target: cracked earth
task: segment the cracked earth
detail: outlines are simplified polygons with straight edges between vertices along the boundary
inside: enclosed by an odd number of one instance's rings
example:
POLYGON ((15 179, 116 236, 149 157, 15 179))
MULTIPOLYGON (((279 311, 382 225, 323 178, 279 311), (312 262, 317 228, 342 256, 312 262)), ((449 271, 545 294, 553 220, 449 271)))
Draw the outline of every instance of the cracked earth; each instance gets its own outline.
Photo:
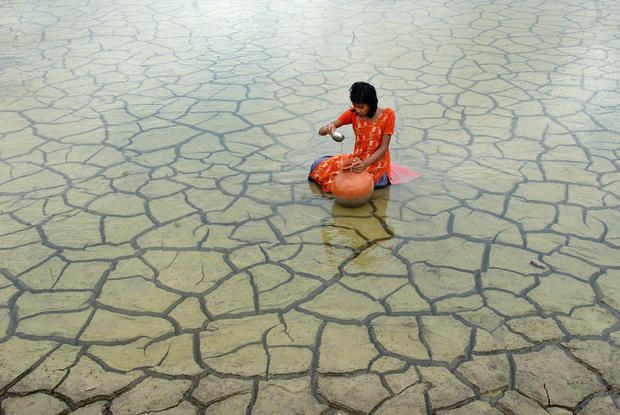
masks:
MULTIPOLYGON (((620 92, 620 6, 614 0, 434 1, 137 0, 128 2, 93 0, 11 0, 1 3, 0 30, 0 414, 55 415, 367 414, 608 415, 620 413, 620 92), (347 109, 349 84, 366 79, 377 87, 381 104, 395 109, 398 128, 391 145, 393 160, 424 173, 423 178, 376 192, 369 203, 357 209, 340 208, 305 180, 312 159, 341 151, 340 145, 316 135, 317 128, 347 109)), ((352 148, 351 130, 344 128, 346 152, 352 148)))

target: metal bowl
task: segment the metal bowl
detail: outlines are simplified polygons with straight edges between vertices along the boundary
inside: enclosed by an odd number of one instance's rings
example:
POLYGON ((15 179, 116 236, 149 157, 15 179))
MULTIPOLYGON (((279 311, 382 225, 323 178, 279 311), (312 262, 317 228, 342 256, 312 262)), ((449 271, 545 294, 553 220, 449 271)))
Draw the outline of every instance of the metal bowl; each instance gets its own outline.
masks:
POLYGON ((342 142, 345 138, 346 137, 342 134, 338 132, 334 132, 331 136, 332 139, 337 142, 342 142))

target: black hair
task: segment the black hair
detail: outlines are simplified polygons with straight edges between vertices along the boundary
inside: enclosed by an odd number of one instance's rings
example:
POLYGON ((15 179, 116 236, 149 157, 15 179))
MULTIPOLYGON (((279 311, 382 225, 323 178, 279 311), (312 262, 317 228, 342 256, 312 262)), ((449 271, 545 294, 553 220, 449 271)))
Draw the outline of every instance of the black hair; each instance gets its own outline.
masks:
POLYGON ((352 103, 357 104, 367 104, 369 107, 369 111, 366 117, 372 118, 376 112, 378 104, 378 100, 375 88, 371 84, 364 82, 360 81, 352 84, 349 90, 350 94, 350 99, 352 103))

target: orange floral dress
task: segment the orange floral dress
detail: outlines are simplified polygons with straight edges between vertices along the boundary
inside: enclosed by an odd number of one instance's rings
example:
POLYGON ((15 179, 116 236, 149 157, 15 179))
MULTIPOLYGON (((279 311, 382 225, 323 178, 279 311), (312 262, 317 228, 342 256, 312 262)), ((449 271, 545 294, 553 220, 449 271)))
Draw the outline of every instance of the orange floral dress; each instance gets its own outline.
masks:
MULTIPOLYGON (((353 154, 334 155, 319 162, 310 174, 308 178, 319 184, 324 192, 331 192, 333 180, 340 171, 342 163, 351 162, 355 157, 364 160, 371 156, 379 147, 384 134, 393 135, 395 123, 395 112, 390 108, 386 108, 375 122, 357 116, 355 112, 351 107, 337 119, 345 125, 351 124, 356 137, 353 154)), ((366 170, 372 174, 375 184, 386 174, 391 183, 391 177, 390 154, 388 149, 383 156, 366 170)))

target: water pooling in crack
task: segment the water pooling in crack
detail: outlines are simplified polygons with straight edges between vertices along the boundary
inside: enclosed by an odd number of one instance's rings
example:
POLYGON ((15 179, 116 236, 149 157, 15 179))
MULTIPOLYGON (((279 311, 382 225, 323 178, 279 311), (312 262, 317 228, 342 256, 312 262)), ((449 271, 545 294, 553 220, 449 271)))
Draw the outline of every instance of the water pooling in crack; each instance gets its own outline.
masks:
POLYGON ((545 412, 617 413, 620 240, 617 104, 618 2, 529 2, 355 2, 233 2, 35 3, 28 0, 4 6, 0 72, 11 87, 0 90, 0 406, 4 412, 129 414, 172 411, 176 414, 217 413, 415 413, 529 413, 531 408, 545 412), (307 137, 349 107, 347 88, 358 79, 376 85, 381 105, 395 109, 397 124, 390 146, 393 161, 426 173, 420 180, 375 191, 370 203, 355 209, 342 208, 329 198, 311 196, 306 178, 311 161, 328 152, 326 141, 307 137))

